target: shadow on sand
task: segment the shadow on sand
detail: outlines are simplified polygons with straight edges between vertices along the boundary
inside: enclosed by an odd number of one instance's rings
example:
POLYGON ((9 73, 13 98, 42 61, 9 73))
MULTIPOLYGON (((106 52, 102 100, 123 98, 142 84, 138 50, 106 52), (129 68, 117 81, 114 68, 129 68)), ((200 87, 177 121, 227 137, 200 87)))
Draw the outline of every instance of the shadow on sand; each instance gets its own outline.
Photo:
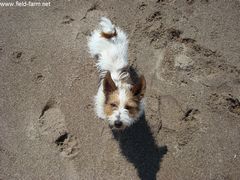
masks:
POLYGON ((145 119, 145 115, 141 117, 141 119, 132 126, 131 127, 126 129, 122 132, 112 131, 114 137, 119 143, 122 153, 127 159, 130 162, 134 165, 138 172, 138 176, 139 176, 141 180, 154 180, 156 179, 156 175, 160 168, 160 164, 161 160, 168 150, 167 151, 167 146, 160 147, 156 144, 150 129, 145 119))

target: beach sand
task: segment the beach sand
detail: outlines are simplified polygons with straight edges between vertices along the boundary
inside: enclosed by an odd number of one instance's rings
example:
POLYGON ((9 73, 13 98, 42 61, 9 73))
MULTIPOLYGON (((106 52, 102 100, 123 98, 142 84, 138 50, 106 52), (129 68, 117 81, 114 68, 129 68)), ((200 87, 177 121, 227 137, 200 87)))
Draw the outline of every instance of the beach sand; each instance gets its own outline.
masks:
POLYGON ((49 7, 0 7, 0 180, 25 179, 78 180, 82 179, 91 180, 97 179, 111 180, 136 179, 150 180, 154 179, 169 180, 240 180, 240 41, 240 1, 187 0, 115 1, 110 0, 98 1, 56 0, 51 2, 49 7), (90 57, 87 47, 87 38, 97 26, 101 16, 106 16, 128 33, 129 39, 129 60, 131 65, 146 77, 147 85, 145 115, 132 127, 121 133, 113 133, 105 122, 95 116, 93 99, 98 87, 98 75, 94 60, 90 57))

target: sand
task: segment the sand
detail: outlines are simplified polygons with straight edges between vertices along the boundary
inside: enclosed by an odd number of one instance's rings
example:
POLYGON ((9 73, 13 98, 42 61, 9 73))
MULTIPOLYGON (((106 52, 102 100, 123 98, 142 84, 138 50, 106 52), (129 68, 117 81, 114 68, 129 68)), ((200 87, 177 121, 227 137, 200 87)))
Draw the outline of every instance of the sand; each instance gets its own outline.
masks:
POLYGON ((236 180, 240 179, 240 56, 240 1, 189 0, 113 1, 89 1, 66 0, 62 1, 50 1, 49 7, 0 7, 0 179, 6 180, 21 179, 49 179, 53 180, 104 179, 110 180, 137 179, 150 180, 154 179, 169 180, 236 180), (101 16, 107 16, 128 33, 130 41, 129 58, 131 65, 144 75, 147 81, 146 103, 145 114, 134 126, 121 133, 112 133, 106 122, 99 120, 94 113, 93 98, 97 91, 98 75, 93 59, 89 56, 87 48, 87 37, 96 26, 101 16))

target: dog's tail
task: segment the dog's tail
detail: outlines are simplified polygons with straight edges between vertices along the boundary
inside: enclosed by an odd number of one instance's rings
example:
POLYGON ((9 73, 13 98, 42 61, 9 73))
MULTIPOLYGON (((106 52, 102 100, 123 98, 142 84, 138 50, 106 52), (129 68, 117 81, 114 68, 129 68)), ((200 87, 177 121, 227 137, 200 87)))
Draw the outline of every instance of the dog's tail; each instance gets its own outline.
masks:
MULTIPOLYGON (((93 57, 98 57, 102 55, 104 51, 109 50, 107 51, 113 50, 114 46, 116 49, 118 46, 118 50, 120 50, 124 47, 127 48, 128 46, 128 42, 126 33, 123 32, 119 27, 115 27, 115 26, 108 18, 104 17, 102 17, 100 22, 99 24, 99 28, 93 31, 89 39, 88 40, 88 45, 90 53, 92 56, 93 57)), ((110 53, 109 51, 108 54, 110 53)))
POLYGON ((119 27, 115 27, 115 26, 110 20, 105 17, 102 17, 100 23, 100 27, 94 31, 93 32, 88 40, 88 43, 89 51, 92 56, 97 58, 97 66, 100 71, 110 71, 112 76, 116 76, 115 79, 118 78, 117 76, 121 70, 121 69, 125 69, 128 65, 128 59, 127 54, 128 46, 128 42, 126 33, 122 31, 119 27))
POLYGON ((101 30, 102 30, 101 32, 101 36, 107 39, 110 39, 117 36, 117 34, 116 30, 115 25, 113 25, 111 21, 107 18, 106 17, 102 17, 100 22, 101 30))
POLYGON ((93 57, 97 57, 101 56, 103 51, 110 47, 111 43, 110 41, 115 38, 116 38, 117 34, 115 26, 114 26, 110 20, 104 17, 102 17, 100 22, 99 25, 98 29, 94 30, 88 40, 88 45, 90 53, 92 56, 93 57))

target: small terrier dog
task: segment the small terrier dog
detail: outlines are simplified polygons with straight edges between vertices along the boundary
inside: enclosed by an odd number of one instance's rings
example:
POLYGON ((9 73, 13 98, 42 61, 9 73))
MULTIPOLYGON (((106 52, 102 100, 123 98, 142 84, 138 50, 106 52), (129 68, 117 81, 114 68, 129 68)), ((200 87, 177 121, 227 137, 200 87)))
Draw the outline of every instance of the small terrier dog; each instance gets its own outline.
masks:
POLYGON ((99 28, 93 31, 88 41, 88 45, 91 56, 96 58, 96 65, 100 73, 100 81, 98 91, 95 97, 95 108, 97 116, 102 119, 109 121, 109 126, 114 129, 122 130, 132 125, 143 114, 144 108, 144 95, 146 88, 146 82, 144 76, 134 76, 128 63, 128 41, 126 33, 122 31, 119 27, 115 27, 110 20, 103 16, 101 19, 99 28))

